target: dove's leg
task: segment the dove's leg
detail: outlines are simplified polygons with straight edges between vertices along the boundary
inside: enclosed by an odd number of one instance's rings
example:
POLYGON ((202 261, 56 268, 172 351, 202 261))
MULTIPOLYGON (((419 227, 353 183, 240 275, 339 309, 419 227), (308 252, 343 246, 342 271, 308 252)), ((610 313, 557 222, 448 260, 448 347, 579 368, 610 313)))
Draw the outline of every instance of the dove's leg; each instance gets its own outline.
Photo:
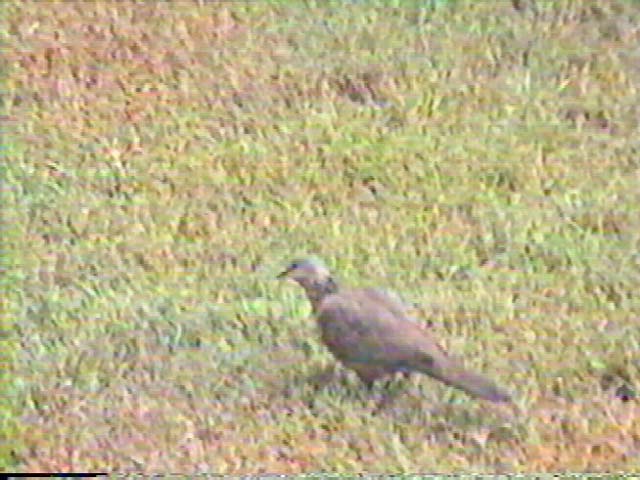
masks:
POLYGON ((378 379, 388 375, 391 373, 386 368, 378 366, 374 366, 363 364, 346 364, 347 367, 355 371, 358 376, 362 382, 366 385, 367 389, 371 390, 374 386, 374 382, 378 379))

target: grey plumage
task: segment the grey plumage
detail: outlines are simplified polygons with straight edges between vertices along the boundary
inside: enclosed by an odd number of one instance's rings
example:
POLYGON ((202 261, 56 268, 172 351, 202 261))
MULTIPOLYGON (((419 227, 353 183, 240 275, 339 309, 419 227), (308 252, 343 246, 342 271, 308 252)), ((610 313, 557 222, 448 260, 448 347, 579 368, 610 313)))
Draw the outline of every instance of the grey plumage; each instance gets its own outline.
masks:
POLYGON ((510 395, 488 378, 465 369, 461 363, 449 356, 425 330, 408 315, 407 308, 393 292, 373 288, 341 289, 333 279, 330 272, 320 260, 313 258, 294 261, 279 277, 293 279, 303 287, 310 301, 320 328, 322 340, 335 357, 348 368, 353 369, 366 384, 370 385, 379 378, 399 372, 420 372, 478 397, 497 402, 510 401, 510 395))

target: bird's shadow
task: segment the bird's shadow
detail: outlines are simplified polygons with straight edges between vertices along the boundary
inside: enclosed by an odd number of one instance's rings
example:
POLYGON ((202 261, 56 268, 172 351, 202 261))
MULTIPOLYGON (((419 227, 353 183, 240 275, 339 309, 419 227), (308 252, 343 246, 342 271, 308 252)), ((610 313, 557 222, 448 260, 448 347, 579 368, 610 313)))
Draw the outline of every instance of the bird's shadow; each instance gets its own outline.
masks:
MULTIPOLYGON (((456 420, 454 423, 464 425, 469 424, 469 415, 474 415, 465 407, 465 403, 443 399, 433 391, 426 395, 424 386, 420 386, 421 378, 415 375, 398 374, 377 380, 370 388, 351 373, 337 366, 331 366, 323 368, 319 368, 305 375, 299 375, 296 381, 291 384, 288 391, 290 395, 293 389, 306 391, 312 395, 325 394, 338 397, 344 401, 360 403, 368 409, 371 414, 396 417, 405 415, 418 410, 429 416, 439 416, 444 415, 456 420)), ((472 402, 467 406, 475 406, 472 402)))
POLYGON ((372 386, 367 386, 351 373, 334 365, 327 367, 314 369, 310 372, 296 375, 283 389, 283 396, 290 398, 294 396, 309 396, 310 403, 314 403, 316 395, 323 394, 338 397, 343 401, 360 403, 370 408, 372 414, 382 413, 386 410, 392 408, 397 398, 407 395, 413 386, 405 376, 398 375, 378 380, 372 386))

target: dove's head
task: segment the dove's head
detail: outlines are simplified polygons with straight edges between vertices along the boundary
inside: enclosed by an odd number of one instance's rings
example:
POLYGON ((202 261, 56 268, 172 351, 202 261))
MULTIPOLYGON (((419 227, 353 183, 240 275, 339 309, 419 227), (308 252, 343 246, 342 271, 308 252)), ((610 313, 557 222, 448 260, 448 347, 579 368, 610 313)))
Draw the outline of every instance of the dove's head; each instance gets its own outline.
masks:
POLYGON ((315 257, 311 257, 292 261, 284 271, 278 275, 278 278, 289 278, 301 284, 309 282, 316 282, 321 283, 332 277, 331 276, 330 272, 321 260, 315 257))
POLYGON ((332 278, 331 273, 322 261, 314 256, 309 258, 297 259, 290 263, 286 269, 278 275, 278 278, 286 278, 294 280, 304 288, 315 310, 323 298, 327 295, 337 292, 338 286, 332 278))

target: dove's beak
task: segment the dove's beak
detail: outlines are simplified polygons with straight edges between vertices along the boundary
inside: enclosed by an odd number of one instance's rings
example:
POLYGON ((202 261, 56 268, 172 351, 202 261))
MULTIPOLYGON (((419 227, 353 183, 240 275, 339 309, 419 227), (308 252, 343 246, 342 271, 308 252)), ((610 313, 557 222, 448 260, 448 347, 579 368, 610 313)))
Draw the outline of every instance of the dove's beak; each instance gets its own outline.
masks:
POLYGON ((278 274, 276 278, 280 279, 284 279, 287 278, 292 269, 293 268, 289 267, 287 269, 282 272, 278 274))

